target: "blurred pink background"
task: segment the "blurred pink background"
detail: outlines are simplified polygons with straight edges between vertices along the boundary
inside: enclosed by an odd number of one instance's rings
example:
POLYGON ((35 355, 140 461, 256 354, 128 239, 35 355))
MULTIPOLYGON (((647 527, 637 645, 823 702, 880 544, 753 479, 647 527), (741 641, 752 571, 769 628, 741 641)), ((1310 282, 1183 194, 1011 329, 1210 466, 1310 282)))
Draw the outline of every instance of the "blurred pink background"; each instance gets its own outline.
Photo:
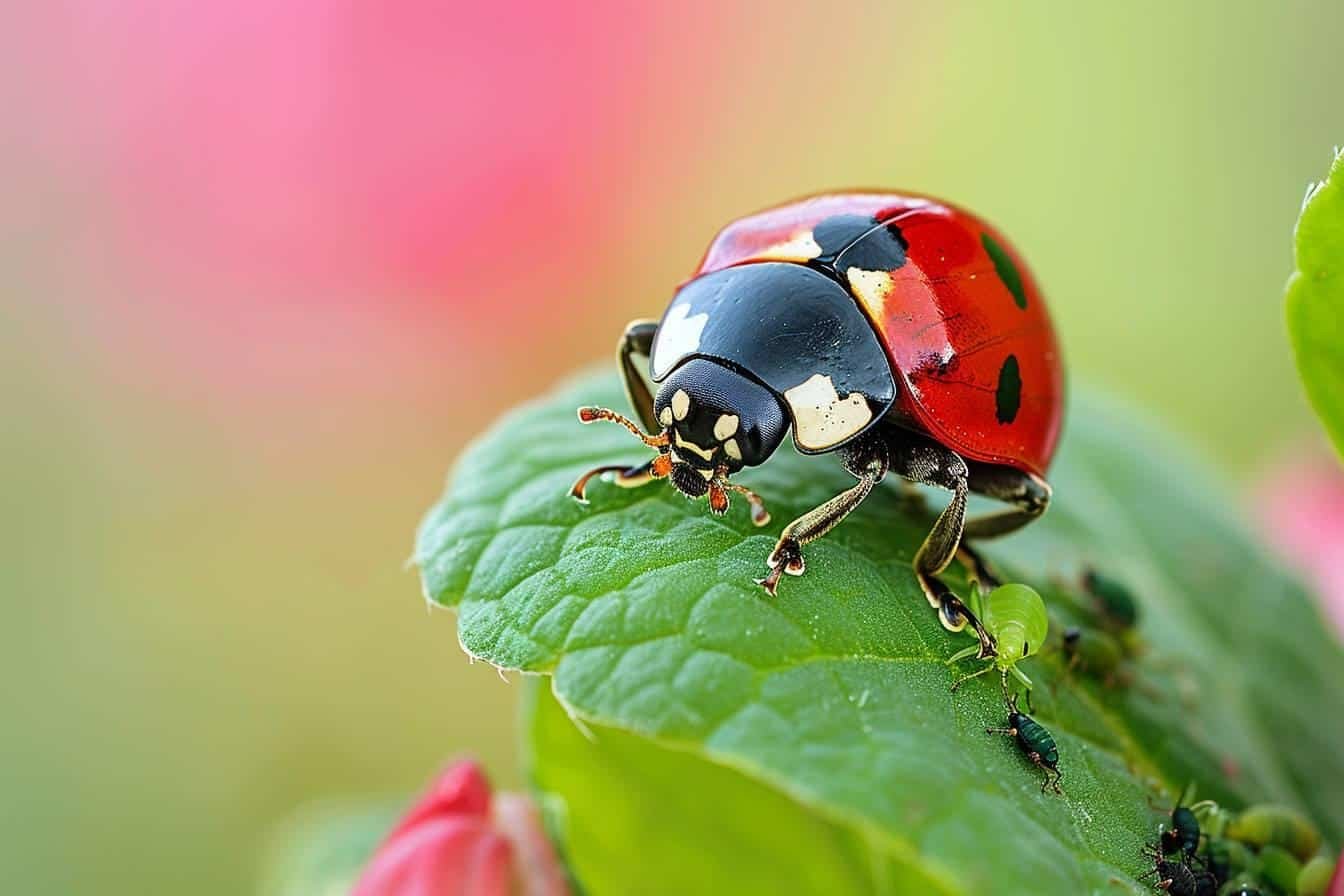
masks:
POLYGON ((1277 321, 1297 200, 1343 132, 1312 97, 1344 76, 1335 40, 1344 12, 1319 3, 1150 5, 1066 12, 1060 4, 849 4, 818 14, 810 4, 467 4, 64 0, 1 12, 0 241, 0 376, 17 434, 6 440, 4 492, 16 502, 5 522, 0 687, 7 708, 0 781, 10 808, 0 819, 5 892, 236 893, 253 885, 270 831, 299 804, 328 795, 409 792, 447 755, 475 750, 505 784, 515 783, 510 687, 459 654, 450 615, 426 615, 414 576, 402 570, 415 526, 460 446, 502 411, 575 369, 606 358, 626 319, 656 313, 722 223, 796 194, 849 185, 904 187, 949 196, 984 213, 1014 236, 1047 286, 1075 378, 1097 381, 1154 407, 1234 474, 1314 435, 1277 321), (1248 433, 1246 406, 1263 419, 1248 433))

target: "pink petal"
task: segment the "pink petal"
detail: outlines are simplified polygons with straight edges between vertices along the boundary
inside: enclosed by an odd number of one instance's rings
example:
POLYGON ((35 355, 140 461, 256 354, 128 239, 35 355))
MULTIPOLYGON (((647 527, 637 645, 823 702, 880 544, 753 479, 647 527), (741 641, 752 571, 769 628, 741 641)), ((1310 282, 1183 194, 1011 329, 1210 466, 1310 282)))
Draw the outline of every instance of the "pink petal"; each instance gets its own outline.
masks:
POLYGON ((491 896, 509 896, 511 876, 511 848, 507 840, 480 820, 448 818, 428 821, 389 840, 377 853, 351 892, 353 896, 491 896))
POLYGON ((1334 457, 1304 454, 1290 459, 1265 477, 1259 489, 1255 512, 1269 541, 1312 587, 1319 597, 1326 612, 1334 621, 1339 632, 1344 633, 1344 471, 1334 457))
POLYGON ((474 762, 465 760, 456 763, 443 770, 425 793, 412 807, 388 836, 387 841, 394 839, 406 830, 437 816, 455 816, 472 817, 484 820, 489 816, 491 799, 490 784, 480 766, 474 762))
POLYGON ((528 896, 568 896, 569 889, 566 875, 544 830, 535 803, 525 795, 506 793, 500 795, 495 803, 495 821, 497 826, 509 839, 514 849, 515 858, 515 870, 521 882, 522 892, 528 896))
POLYGON ((1330 884, 1327 890, 1327 896, 1344 896, 1344 852, 1342 852, 1330 884))

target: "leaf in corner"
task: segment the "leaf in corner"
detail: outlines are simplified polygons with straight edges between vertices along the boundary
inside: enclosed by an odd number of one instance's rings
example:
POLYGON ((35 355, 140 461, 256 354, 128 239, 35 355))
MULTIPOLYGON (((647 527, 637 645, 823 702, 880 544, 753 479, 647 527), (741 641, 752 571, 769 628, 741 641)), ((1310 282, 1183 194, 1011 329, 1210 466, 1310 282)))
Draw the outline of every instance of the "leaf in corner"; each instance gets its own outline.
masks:
POLYGON ((1344 149, 1337 153, 1327 178, 1308 190, 1295 233, 1295 270, 1288 282, 1286 300, 1288 326, 1300 375, 1312 404, 1339 452, 1344 456, 1344 149))

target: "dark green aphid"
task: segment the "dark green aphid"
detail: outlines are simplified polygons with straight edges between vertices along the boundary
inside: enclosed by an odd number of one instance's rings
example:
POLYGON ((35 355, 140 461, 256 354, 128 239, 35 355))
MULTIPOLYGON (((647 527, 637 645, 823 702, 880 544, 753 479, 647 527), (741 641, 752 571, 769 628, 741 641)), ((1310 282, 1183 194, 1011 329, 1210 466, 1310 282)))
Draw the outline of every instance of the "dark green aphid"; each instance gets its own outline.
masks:
POLYGON ((1063 774, 1058 770, 1058 749, 1053 737, 1047 729, 1029 716, 1018 711, 1016 694, 1008 698, 1008 726, 1001 728, 986 728, 987 733, 1013 736, 1019 748, 1027 758, 1044 771, 1045 775, 1041 788, 1043 794, 1048 785, 1058 794, 1063 794, 1059 784, 1063 774))
POLYGON ((1200 840, 1200 826, 1194 813, 1188 807, 1178 806, 1173 809, 1170 817, 1171 827, 1163 830, 1160 835, 1163 851, 1168 854, 1180 852, 1187 856, 1192 856, 1197 852, 1200 840))
MULTIPOLYGON (((983 669, 957 679, 952 686, 953 692, 966 681, 996 669, 1000 670, 1003 689, 1007 692, 1007 676, 1009 672, 1024 685, 1028 693, 1028 707, 1033 683, 1016 665, 1040 649, 1048 635, 1049 620, 1043 600, 1035 590, 1023 584, 1008 584, 999 586, 982 598, 977 585, 971 590, 971 608, 995 642, 996 652, 983 669)), ((980 648, 978 644, 960 651, 947 661, 949 665, 977 655, 980 648)))
POLYGON ((1296 884, 1297 896, 1325 896, 1334 868, 1334 861, 1323 856, 1316 856, 1303 866, 1298 876, 1296 884))
POLYGON ((1188 793, 1183 792, 1170 814, 1170 826, 1164 826, 1159 829, 1159 841, 1163 855, 1169 855, 1179 853, 1188 859, 1194 859, 1201 841, 1201 827, 1194 809, 1214 805, 1208 801, 1198 804, 1195 808, 1183 805, 1188 793))
POLYGON ((1129 589, 1117 580, 1098 572, 1094 567, 1084 570, 1082 578, 1083 587, 1092 597, 1099 616, 1110 628, 1118 630, 1131 629, 1136 626, 1139 616, 1138 605, 1129 589))
POLYGON ((1229 822, 1226 829, 1226 836, 1263 850, 1267 845, 1281 847, 1300 861, 1306 861, 1316 854, 1321 844, 1320 834, 1309 820, 1301 813, 1289 807, 1270 805, 1258 805, 1246 809, 1229 822))
POLYGON ((1109 687, 1117 681, 1124 658, 1124 650, 1117 639, 1105 631, 1078 627, 1070 627, 1064 631, 1062 642, 1063 651, 1067 659, 1067 668, 1071 673, 1075 668, 1090 676, 1101 679, 1109 687))

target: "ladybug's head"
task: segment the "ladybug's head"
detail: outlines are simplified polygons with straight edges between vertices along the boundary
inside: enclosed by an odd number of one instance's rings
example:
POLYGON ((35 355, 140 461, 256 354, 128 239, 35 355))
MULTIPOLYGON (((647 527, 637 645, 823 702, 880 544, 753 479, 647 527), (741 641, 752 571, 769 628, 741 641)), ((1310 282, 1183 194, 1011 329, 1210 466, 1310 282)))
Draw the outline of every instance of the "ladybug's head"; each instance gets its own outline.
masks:
POLYGON ((764 386, 727 367, 708 359, 692 358, 673 371, 661 385, 653 404, 656 417, 671 436, 670 453, 673 464, 672 482, 685 493, 696 498, 707 491, 702 484, 683 487, 692 475, 703 483, 764 462, 779 445, 788 429, 788 418, 777 397, 764 386))
MULTIPOLYGON (((647 470, 654 479, 666 477, 677 490, 689 498, 708 497, 711 510, 718 515, 728 511, 730 491, 742 494, 751 504, 753 521, 762 526, 770 519, 759 497, 744 487, 728 481, 730 476, 745 467, 761 464, 777 449, 788 429, 789 419, 777 396, 761 384, 721 364, 702 358, 692 358, 673 371, 661 385, 654 401, 654 413, 662 428, 658 435, 648 435, 624 417, 602 408, 581 408, 578 415, 584 423, 602 419, 619 422, 660 453, 647 470)), ((584 479, 575 486, 574 496, 581 497, 584 479)))

